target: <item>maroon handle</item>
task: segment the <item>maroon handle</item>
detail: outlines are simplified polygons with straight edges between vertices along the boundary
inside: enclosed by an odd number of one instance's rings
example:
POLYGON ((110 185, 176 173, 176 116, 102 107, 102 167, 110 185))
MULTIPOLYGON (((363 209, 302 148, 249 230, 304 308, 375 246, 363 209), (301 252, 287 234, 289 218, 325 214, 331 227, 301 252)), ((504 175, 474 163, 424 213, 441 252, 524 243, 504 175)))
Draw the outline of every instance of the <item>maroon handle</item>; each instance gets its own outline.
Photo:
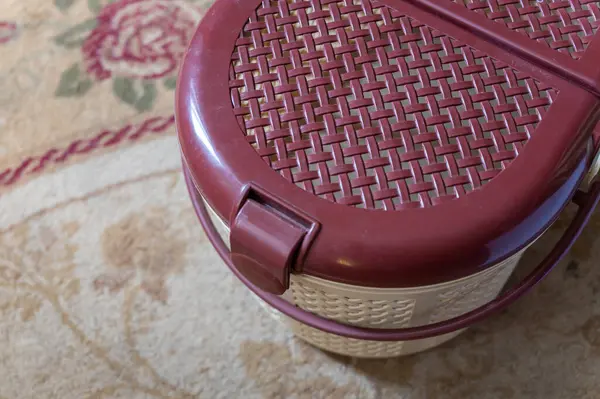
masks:
POLYGON ((600 182, 594 183, 588 192, 576 198, 576 202, 580 207, 575 217, 555 247, 535 269, 517 285, 492 301, 463 315, 437 323, 415 327, 396 329, 376 329, 351 326, 327 319, 306 311, 285 300, 278 296, 264 292, 254 285, 238 271, 231 261, 229 251, 211 220, 204 204, 186 172, 186 180, 195 210, 211 242, 230 269, 248 288, 268 304, 294 320, 325 332, 356 339, 378 341, 403 341, 427 338, 450 333, 467 327, 487 317, 493 313, 503 310, 540 282, 559 262, 569 250, 582 231, 600 199, 600 182))

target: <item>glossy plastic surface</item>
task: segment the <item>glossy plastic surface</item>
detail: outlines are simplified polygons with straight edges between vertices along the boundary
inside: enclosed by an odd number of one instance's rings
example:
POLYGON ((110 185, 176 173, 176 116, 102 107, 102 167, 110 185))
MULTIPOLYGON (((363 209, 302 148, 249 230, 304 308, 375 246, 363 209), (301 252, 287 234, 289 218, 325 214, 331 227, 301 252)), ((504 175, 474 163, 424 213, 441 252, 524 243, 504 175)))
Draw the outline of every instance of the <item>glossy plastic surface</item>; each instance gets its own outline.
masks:
POLYGON ((457 22, 461 14, 457 10, 452 17, 439 17, 440 11, 430 12, 431 4, 415 1, 382 1, 394 10, 477 51, 558 92, 524 148, 511 163, 484 186, 456 199, 425 208, 393 211, 359 209, 325 200, 292 184, 266 163, 249 143, 235 115, 230 94, 230 61, 241 31, 251 15, 261 3, 256 0, 218 0, 205 16, 191 44, 183 64, 177 90, 177 124, 183 155, 195 184, 219 215, 233 223, 249 185, 253 185, 286 203, 286 208, 298 210, 320 225, 320 229, 310 242, 302 242, 302 254, 291 266, 295 271, 349 284, 390 287, 427 285, 459 278, 479 271, 506 258, 528 244, 546 228, 572 196, 587 167, 589 155, 587 143, 596 112, 597 101, 594 95, 564 78, 567 74, 544 68, 540 60, 510 52, 496 40, 486 39, 457 22))
POLYGON ((274 211, 252 200, 248 200, 244 204, 234 220, 231 230, 231 258, 241 272, 245 275, 256 285, 268 292, 280 295, 284 293, 289 285, 289 273, 296 254, 306 233, 305 229, 300 225, 279 215, 274 211))

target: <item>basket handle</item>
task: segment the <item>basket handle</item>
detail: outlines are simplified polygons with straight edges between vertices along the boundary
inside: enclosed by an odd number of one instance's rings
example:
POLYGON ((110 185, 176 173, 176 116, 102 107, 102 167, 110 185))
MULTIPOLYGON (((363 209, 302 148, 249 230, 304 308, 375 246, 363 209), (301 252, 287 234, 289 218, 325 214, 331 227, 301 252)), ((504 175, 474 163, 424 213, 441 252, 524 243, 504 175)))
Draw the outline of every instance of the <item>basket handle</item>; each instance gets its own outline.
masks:
POLYGON ((231 260, 229 251, 211 220, 204 204, 186 172, 186 180, 195 210, 211 242, 227 265, 238 278, 255 294, 268 304, 296 321, 325 332, 349 338, 376 341, 403 341, 421 339, 442 335, 466 328, 496 312, 501 311, 521 297, 543 279, 559 262, 570 249, 589 219, 600 199, 600 182, 594 182, 587 193, 579 192, 573 200, 579 207, 577 214, 554 248, 536 268, 518 284, 488 303, 460 316, 440 322, 421 326, 396 329, 377 329, 351 326, 321 317, 300 308, 278 296, 264 292, 257 287, 238 271, 231 260))

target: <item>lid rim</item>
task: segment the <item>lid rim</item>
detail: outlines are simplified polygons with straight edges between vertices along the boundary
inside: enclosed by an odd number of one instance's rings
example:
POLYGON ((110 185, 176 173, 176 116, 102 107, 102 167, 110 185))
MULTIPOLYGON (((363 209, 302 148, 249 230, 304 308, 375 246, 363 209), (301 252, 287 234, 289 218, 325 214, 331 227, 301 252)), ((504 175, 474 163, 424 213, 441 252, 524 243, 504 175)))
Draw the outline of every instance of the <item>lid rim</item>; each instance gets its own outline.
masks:
MULTIPOLYGON (((464 267, 454 268, 455 273, 446 276, 438 274, 421 279, 410 280, 399 275, 397 279, 371 279, 366 276, 359 279, 343 278, 339 275, 330 273, 320 274, 308 267, 301 271, 293 269, 291 273, 299 273, 337 283, 366 287, 389 288, 411 288, 445 283, 468 277, 476 273, 480 273, 505 261, 519 253, 534 243, 554 223, 573 197, 585 175, 586 170, 587 158, 583 158, 571 179, 561 188, 567 192, 569 199, 561 206, 557 206, 550 219, 545 224, 537 223, 537 228, 531 229, 536 231, 518 245, 513 245, 510 250, 495 258, 488 259, 485 263, 476 268, 464 267)), ((219 214, 199 189, 190 172, 184 162, 184 174, 188 176, 193 189, 198 196, 217 216, 229 232, 230 230, 229 222, 219 214)), ((372 272, 378 272, 374 266, 372 272)), ((502 248, 505 244, 499 244, 502 248)))
MULTIPOLYGON (((332 276, 362 285, 371 282, 383 283, 393 275, 395 281, 436 279, 449 273, 434 264, 441 262, 456 263, 461 259, 467 258, 458 270, 475 272, 488 263, 489 253, 482 249, 495 239, 522 222, 560 187, 569 184, 572 190, 556 199, 554 205, 565 206, 580 177, 573 174, 586 162, 580 158, 585 151, 586 131, 580 130, 580 121, 588 119, 596 106, 596 99, 589 93, 525 61, 471 35, 445 21, 403 2, 397 2, 419 20, 445 32, 449 31, 471 46, 546 83, 551 83, 559 92, 553 106, 562 110, 562 115, 549 111, 539 124, 537 133, 510 166, 485 186, 463 197, 428 208, 398 211, 367 211, 330 202, 300 189, 271 169, 248 143, 234 116, 229 95, 229 66, 232 48, 243 25, 260 0, 221 0, 214 4, 201 23, 185 56, 177 88, 177 127, 183 153, 194 181, 220 216, 231 221, 246 186, 255 183, 275 196, 283 199, 313 217, 322 227, 304 262, 304 272, 317 276, 332 276), (398 259, 402 259, 409 266, 398 268, 398 259), (556 161, 565 158, 565 153, 572 153, 563 164, 556 161), (405 226, 411 227, 410 235, 403 234, 405 226), (381 276, 369 275, 378 270, 381 276), (534 154, 546 154, 541 159, 534 154)), ((544 215, 548 222, 557 215, 544 215)))

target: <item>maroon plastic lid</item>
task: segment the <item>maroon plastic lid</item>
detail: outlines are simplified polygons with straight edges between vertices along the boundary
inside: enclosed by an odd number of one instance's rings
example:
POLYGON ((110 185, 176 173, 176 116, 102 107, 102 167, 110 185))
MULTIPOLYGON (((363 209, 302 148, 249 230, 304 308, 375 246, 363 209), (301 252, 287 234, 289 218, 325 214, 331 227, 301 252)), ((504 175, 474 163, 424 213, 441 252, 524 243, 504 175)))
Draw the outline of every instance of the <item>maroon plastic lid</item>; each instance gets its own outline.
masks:
MULTIPOLYGON (((205 16, 184 59, 177 90, 177 124, 184 160, 198 191, 231 228, 232 256, 239 269, 254 283, 275 294, 285 291, 292 271, 352 284, 383 287, 421 286, 455 279, 483 270, 522 249, 550 224, 570 198, 587 168, 590 131, 598 109, 591 75, 585 75, 576 58, 566 54, 550 69, 538 42, 498 25, 481 14, 447 0, 443 1, 298 1, 218 0, 205 16)), ((598 40, 584 39, 589 53, 598 40)), ((578 46, 578 58, 588 56, 578 46)))

